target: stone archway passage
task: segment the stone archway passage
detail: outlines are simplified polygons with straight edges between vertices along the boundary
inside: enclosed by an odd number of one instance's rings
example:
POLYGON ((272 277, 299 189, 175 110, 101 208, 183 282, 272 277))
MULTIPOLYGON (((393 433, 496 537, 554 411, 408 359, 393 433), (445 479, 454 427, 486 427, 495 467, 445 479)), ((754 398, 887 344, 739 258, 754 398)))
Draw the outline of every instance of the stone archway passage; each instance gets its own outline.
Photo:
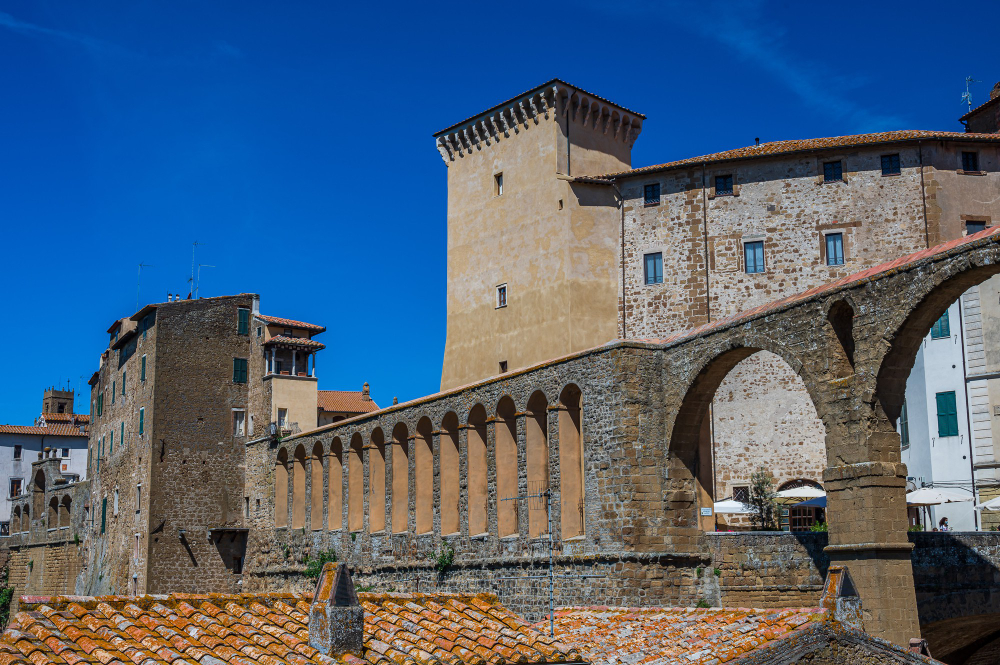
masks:
POLYGON ((559 413, 560 502, 561 528, 562 538, 566 539, 584 535, 584 498, 582 432, 582 393, 576 385, 568 385, 560 396, 559 413))
POLYGON ((467 478, 469 535, 474 536, 485 534, 488 529, 488 495, 487 442, 486 409, 478 403, 470 412, 468 419, 467 442, 467 478))
POLYGON ((434 476, 433 427, 429 418, 424 417, 419 422, 417 428, 417 435, 414 440, 415 454, 414 492, 415 510, 415 528, 417 534, 433 533, 434 491, 433 480, 434 476))
POLYGON ((518 533, 518 510, 519 506, 517 441, 515 407, 513 400, 509 397, 505 397, 498 403, 495 424, 495 454, 497 521, 498 534, 501 538, 518 533))
POLYGON ((324 526, 323 521, 324 493, 324 470, 323 461, 325 456, 322 443, 318 441, 314 444, 313 452, 310 462, 311 489, 310 522, 311 529, 315 531, 322 530, 324 526))
POLYGON ((341 529, 343 525, 343 468, 344 462, 342 441, 338 436, 331 441, 328 459, 328 517, 327 526, 328 530, 333 531, 341 529))
POLYGON ((280 528, 288 526, 288 469, 287 450, 283 448, 279 450, 275 466, 274 522, 276 527, 280 528))
POLYGON ((355 433, 351 439, 348 460, 348 529, 352 532, 360 531, 364 524, 364 458, 363 452, 364 446, 361 434, 355 433))
POLYGON ((405 533, 408 529, 409 503, 409 466, 410 444, 407 425, 400 423, 393 429, 392 450, 392 468, 391 525, 392 533, 405 533))
MULTIPOLYGON (((526 457, 528 488, 528 495, 542 495, 549 489, 549 461, 547 403, 544 393, 536 391, 528 401, 528 412, 526 418, 526 457)), ((545 499, 532 498, 524 502, 528 509, 529 529, 529 536, 533 538, 548 534, 548 518, 545 499)))
POLYGON ((453 412, 449 412, 443 420, 439 446, 439 458, 441 535, 447 535, 460 533, 460 446, 457 415, 453 412))
POLYGON ((293 467, 292 517, 292 528, 297 529, 305 527, 306 502, 306 455, 304 446, 300 445, 295 448, 293 467))
POLYGON ((368 513, 369 523, 369 532, 373 533, 385 531, 386 522, 385 508, 386 504, 386 470, 384 434, 378 427, 371 435, 371 444, 368 449, 369 481, 369 509, 368 513))

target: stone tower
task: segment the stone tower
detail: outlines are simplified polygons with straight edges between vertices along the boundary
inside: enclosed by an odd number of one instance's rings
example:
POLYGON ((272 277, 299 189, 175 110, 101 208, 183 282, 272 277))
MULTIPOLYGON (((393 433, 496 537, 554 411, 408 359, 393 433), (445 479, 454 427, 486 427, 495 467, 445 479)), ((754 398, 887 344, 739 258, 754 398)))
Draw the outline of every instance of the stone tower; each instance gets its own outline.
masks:
POLYGON ((74 392, 71 390, 59 390, 52 387, 45 390, 43 397, 42 414, 56 413, 73 413, 74 399, 74 392))
POLYGON ((445 390, 607 342, 617 337, 618 285, 620 278, 620 214, 615 189, 609 183, 581 177, 630 169, 631 149, 646 117, 555 79, 435 134, 436 144, 448 168, 448 300, 447 335, 441 385, 445 390))

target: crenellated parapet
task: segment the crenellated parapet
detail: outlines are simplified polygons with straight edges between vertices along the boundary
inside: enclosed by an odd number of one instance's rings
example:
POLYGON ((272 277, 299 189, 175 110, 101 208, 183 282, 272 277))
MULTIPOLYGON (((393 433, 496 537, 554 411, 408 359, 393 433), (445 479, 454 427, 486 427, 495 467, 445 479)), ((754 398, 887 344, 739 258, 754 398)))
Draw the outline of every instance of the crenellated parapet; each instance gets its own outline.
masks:
POLYGON ((563 115, 570 121, 628 144, 630 149, 640 133, 645 116, 625 108, 557 79, 553 80, 491 108, 480 114, 449 127, 435 134, 437 148, 446 163, 502 140, 529 128, 533 124, 563 115))

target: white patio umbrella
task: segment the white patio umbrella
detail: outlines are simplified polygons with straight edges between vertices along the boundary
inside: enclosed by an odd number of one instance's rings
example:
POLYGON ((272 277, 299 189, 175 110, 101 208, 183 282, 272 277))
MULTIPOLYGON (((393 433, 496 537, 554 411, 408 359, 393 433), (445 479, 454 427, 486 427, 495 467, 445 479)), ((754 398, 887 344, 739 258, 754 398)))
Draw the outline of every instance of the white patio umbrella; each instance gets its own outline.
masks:
POLYGON ((975 508, 979 510, 1000 511, 1000 496, 995 498, 981 504, 976 505, 975 508))
POLYGON ((714 503, 714 510, 716 514, 751 514, 752 511, 746 508, 742 502, 731 499, 720 501, 714 503))
POLYGON ((973 497, 969 494, 953 492, 946 490, 929 487, 924 487, 911 492, 907 493, 906 498, 908 506, 930 506, 951 503, 972 501, 973 497))
POLYGON ((827 496, 824 490, 810 486, 801 486, 803 487, 794 488, 780 491, 775 494, 776 500, 780 504, 791 503, 798 503, 810 499, 827 496))

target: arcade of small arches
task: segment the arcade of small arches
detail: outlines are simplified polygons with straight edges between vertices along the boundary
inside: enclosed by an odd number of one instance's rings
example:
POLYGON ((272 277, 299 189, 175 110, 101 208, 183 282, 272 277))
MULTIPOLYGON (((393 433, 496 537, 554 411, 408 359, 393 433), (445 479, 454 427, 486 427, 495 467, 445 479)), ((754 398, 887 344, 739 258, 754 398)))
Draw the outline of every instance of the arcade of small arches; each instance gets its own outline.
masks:
POLYGON ((519 511, 528 510, 527 537, 546 537, 550 531, 544 501, 520 501, 526 494, 540 495, 552 488, 552 502, 559 502, 557 532, 563 540, 585 535, 582 442, 582 393, 574 383, 565 386, 553 404, 541 390, 534 390, 520 411, 511 395, 502 396, 491 411, 478 402, 461 418, 451 409, 436 423, 426 414, 384 429, 378 422, 369 430, 317 439, 309 450, 308 444, 290 442, 277 450, 274 465, 274 524, 276 528, 422 535, 426 534, 486 536, 493 528, 500 539, 520 534, 519 511), (491 509, 497 513, 491 527, 491 509))
POLYGON ((46 487, 46 480, 45 473, 40 470, 35 473, 32 486, 28 494, 24 495, 24 500, 13 506, 10 521, 10 534, 26 533, 31 530, 31 518, 33 514, 36 519, 44 518, 47 530, 68 529, 70 525, 72 510, 72 499, 69 494, 50 497, 47 506, 45 501, 46 487))

